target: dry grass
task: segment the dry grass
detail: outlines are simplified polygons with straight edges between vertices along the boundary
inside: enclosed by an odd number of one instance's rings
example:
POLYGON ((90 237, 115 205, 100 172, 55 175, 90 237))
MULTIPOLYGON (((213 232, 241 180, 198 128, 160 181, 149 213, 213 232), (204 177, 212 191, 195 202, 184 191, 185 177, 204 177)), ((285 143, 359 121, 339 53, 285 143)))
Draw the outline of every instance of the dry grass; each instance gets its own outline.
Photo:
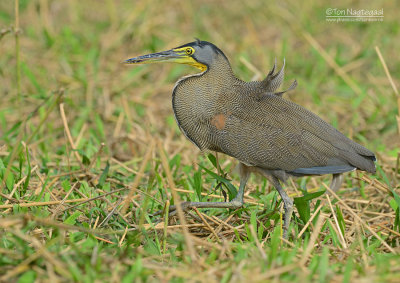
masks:
MULTIPOLYGON (((126 282, 137 281, 305 281, 360 282, 379 281, 396 282, 400 273, 399 181, 400 101, 397 89, 400 66, 397 51, 400 46, 394 3, 357 4, 346 1, 335 4, 339 8, 384 8, 386 18, 380 23, 329 23, 325 21, 326 5, 309 1, 284 5, 252 1, 248 3, 171 1, 159 4, 144 0, 133 4, 129 1, 19 1, 19 18, 15 16, 14 2, 0 2, 0 80, 2 100, 0 108, 0 175, 1 182, 0 261, 0 281, 8 282, 17 278, 24 282, 89 281, 126 282), (246 206, 239 210, 196 210, 176 216, 169 216, 168 206, 183 200, 222 200, 226 194, 217 189, 219 175, 226 174, 227 182, 237 186, 236 162, 227 156, 218 155, 221 172, 180 133, 174 121, 170 104, 172 86, 179 77, 194 71, 188 67, 168 65, 129 68, 119 63, 129 57, 176 46, 190 41, 195 37, 211 41, 226 52, 238 76, 246 80, 259 79, 269 70, 275 57, 281 62, 286 57, 288 78, 298 80, 300 86, 286 97, 314 111, 348 135, 378 154, 378 172, 373 176, 358 172, 348 174, 339 195, 324 195, 307 203, 311 217, 303 222, 297 208, 289 242, 281 238, 282 206, 276 192, 266 181, 258 177, 252 178, 245 195, 246 206), (157 210, 163 210, 162 216, 152 216, 157 210)), ((310 194, 325 189, 328 178, 317 177, 294 180, 286 187, 292 197, 301 197, 305 188, 310 194)))

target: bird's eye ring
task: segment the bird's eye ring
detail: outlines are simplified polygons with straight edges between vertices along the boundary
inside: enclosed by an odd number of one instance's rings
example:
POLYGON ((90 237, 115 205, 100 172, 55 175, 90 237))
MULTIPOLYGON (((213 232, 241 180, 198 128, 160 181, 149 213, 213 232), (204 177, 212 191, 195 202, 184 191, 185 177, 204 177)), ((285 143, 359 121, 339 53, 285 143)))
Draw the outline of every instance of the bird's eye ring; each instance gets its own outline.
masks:
POLYGON ((193 49, 191 48, 187 48, 185 51, 187 55, 192 55, 193 53, 193 49))

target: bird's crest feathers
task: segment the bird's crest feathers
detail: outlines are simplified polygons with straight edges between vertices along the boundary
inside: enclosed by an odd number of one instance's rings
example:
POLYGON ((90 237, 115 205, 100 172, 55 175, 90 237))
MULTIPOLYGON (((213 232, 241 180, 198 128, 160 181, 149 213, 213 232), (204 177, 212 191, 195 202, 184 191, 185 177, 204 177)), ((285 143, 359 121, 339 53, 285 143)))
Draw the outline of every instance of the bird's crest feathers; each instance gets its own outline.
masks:
POLYGON ((276 95, 281 96, 285 93, 296 88, 297 86, 297 82, 298 81, 294 80, 290 87, 284 91, 279 92, 275 92, 281 85, 283 81, 284 77, 284 75, 285 59, 284 59, 282 68, 276 73, 275 74, 276 64, 276 59, 273 67, 270 71, 267 76, 263 81, 263 83, 265 86, 265 91, 268 95, 272 93, 276 95))

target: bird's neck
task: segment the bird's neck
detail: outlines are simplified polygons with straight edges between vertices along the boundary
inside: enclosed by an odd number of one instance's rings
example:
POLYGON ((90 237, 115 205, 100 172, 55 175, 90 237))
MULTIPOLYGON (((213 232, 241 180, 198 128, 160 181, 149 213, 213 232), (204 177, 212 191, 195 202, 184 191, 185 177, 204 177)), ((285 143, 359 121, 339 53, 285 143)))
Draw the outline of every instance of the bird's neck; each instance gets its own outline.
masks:
POLYGON ((211 67, 210 65, 205 73, 205 75, 209 78, 216 78, 220 79, 222 83, 225 82, 230 82, 234 78, 236 79, 230 64, 228 60, 218 60, 218 63, 214 64, 211 67))
POLYGON ((172 104, 176 120, 181 130, 187 138, 197 145, 200 149, 208 148, 205 137, 207 133, 207 125, 215 113, 219 111, 217 108, 220 103, 218 102, 223 95, 231 90, 237 79, 235 77, 228 61, 222 60, 218 64, 214 64, 205 71, 197 74, 188 76, 181 79, 177 82, 173 91, 172 104))

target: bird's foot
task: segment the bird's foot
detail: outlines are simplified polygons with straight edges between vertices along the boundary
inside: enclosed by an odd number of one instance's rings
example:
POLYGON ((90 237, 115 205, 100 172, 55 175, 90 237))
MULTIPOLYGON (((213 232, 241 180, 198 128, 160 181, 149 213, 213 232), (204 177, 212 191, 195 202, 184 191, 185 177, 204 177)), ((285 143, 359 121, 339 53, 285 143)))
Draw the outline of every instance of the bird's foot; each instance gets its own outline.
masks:
MULTIPOLYGON (((243 201, 241 201, 236 198, 229 202, 181 202, 180 205, 183 211, 187 211, 192 208, 194 207, 199 208, 226 208, 235 209, 239 208, 243 206, 243 201)), ((177 206, 172 204, 169 208, 169 215, 172 216, 176 214, 177 212, 177 206)), ((160 210, 153 214, 153 216, 155 216, 163 214, 165 210, 160 210)))

